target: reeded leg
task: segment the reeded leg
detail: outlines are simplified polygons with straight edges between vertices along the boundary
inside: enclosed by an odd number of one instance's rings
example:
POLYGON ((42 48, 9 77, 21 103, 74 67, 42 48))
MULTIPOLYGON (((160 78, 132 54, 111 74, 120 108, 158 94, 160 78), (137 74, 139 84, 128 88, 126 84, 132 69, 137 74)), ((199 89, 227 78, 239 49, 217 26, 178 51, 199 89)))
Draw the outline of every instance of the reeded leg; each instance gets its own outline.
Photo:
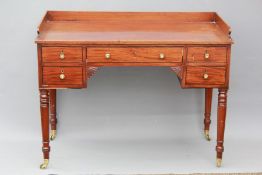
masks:
POLYGON ((211 88, 206 88, 205 91, 205 111, 204 118, 205 116, 204 121, 204 131, 205 137, 209 142, 210 140, 209 130, 211 121, 210 119, 211 113, 212 99, 212 95, 213 89, 211 88))
POLYGON ((225 123, 226 117, 227 99, 227 89, 220 88, 218 91, 219 91, 218 97, 218 101, 217 118, 217 144, 216 148, 217 154, 217 166, 220 167, 222 162, 222 154, 224 150, 223 141, 224 143, 224 137, 225 123))
POLYGON ((44 89, 40 89, 40 105, 41 117, 42 135, 42 152, 43 150, 44 163, 40 165, 41 170, 42 169, 44 169, 48 166, 50 148, 49 143, 49 90, 44 89))
POLYGON ((57 129, 56 128, 57 123, 56 112, 56 89, 51 89, 50 92, 50 121, 51 127, 50 140, 54 140, 56 136, 57 129))

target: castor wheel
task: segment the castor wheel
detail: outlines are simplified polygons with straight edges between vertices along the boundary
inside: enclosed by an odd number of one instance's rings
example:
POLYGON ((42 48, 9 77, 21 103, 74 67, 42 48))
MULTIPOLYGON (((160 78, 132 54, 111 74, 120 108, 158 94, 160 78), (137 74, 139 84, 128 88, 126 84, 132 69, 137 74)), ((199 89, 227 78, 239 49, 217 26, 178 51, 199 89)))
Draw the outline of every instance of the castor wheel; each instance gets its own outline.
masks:
POLYGON ((46 169, 48 165, 49 161, 49 159, 44 159, 44 163, 40 165, 40 169, 46 169))

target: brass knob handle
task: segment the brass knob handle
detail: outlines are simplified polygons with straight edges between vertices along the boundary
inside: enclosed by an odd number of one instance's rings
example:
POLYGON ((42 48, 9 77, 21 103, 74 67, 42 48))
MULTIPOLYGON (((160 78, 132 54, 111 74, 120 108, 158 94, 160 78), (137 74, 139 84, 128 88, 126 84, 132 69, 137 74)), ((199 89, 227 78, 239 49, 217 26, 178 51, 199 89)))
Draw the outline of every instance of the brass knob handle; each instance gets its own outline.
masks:
POLYGON ((59 57, 62 61, 65 57, 65 55, 63 51, 61 51, 59 57))
POLYGON ((59 75, 59 77, 62 81, 63 80, 65 79, 65 75, 63 73, 59 75))
POLYGON ((164 53, 160 53, 159 57, 160 59, 164 59, 165 57, 164 53))
POLYGON ((106 59, 110 59, 111 56, 110 53, 106 53, 105 56, 106 59))
POLYGON ((206 73, 204 73, 203 77, 205 80, 208 79, 209 75, 206 73))
POLYGON ((210 55, 206 49, 204 56, 205 59, 209 59, 210 55))

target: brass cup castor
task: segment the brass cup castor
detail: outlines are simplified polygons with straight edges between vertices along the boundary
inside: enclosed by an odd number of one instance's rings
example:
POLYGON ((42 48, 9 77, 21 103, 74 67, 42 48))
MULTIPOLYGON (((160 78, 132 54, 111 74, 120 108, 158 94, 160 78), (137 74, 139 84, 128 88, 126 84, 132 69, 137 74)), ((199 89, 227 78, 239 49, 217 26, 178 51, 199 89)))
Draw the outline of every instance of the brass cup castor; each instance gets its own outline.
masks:
POLYGON ((56 137, 56 130, 51 130, 50 137, 50 139, 51 141, 55 139, 56 137))
POLYGON ((209 133, 209 130, 205 130, 204 132, 206 140, 209 141, 211 140, 209 133))
POLYGON ((46 169, 48 165, 49 161, 49 159, 44 159, 44 163, 40 165, 40 169, 46 169))
POLYGON ((222 159, 218 158, 216 160, 216 165, 217 167, 221 167, 222 161, 222 159))

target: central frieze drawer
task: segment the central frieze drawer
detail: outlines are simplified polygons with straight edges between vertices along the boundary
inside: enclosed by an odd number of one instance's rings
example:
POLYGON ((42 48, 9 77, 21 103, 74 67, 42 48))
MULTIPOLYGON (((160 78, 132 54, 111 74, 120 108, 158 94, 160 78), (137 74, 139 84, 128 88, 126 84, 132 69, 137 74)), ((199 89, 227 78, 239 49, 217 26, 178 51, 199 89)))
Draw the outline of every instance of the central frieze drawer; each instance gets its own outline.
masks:
POLYGON ((58 63, 73 62, 82 62, 83 60, 83 58, 82 47, 43 47, 42 50, 42 62, 54 62, 58 63))
POLYGON ((90 62, 175 62, 177 63, 181 62, 182 64, 183 54, 183 47, 149 47, 151 48, 145 47, 141 47, 143 48, 87 48, 87 61, 90 62))
POLYGON ((83 83, 83 68, 81 67, 43 67, 43 84, 46 85, 82 85, 83 83))

